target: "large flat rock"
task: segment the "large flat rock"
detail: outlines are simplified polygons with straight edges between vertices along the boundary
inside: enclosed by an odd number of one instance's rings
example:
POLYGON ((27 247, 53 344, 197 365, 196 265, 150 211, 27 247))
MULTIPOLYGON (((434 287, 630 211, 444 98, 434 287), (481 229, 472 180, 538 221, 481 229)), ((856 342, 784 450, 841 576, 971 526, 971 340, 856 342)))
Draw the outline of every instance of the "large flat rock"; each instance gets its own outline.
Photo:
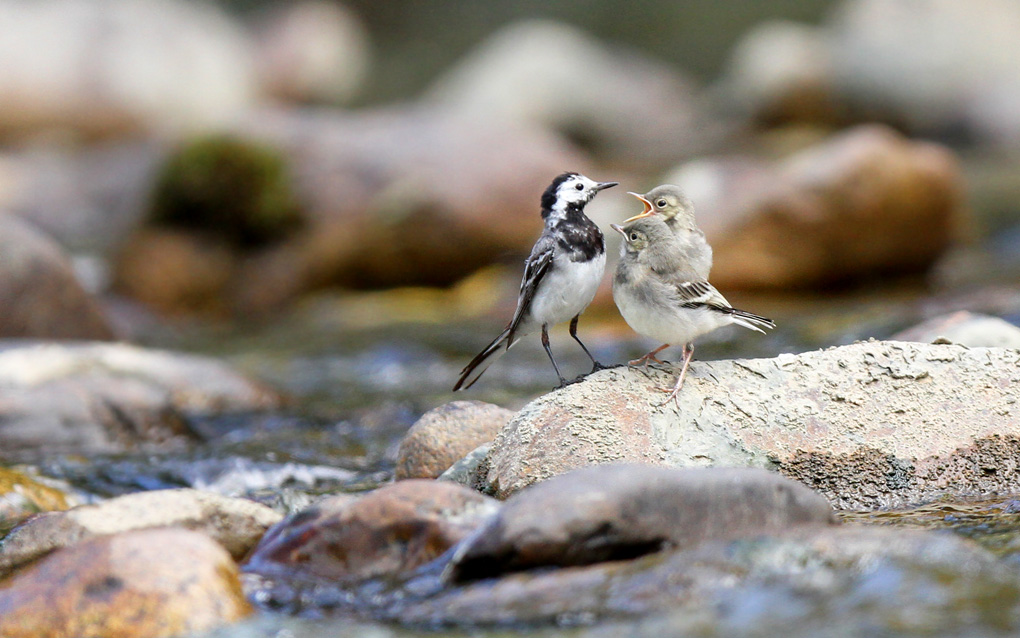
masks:
POLYGON ((481 470, 484 485, 502 499, 533 483, 587 465, 611 462, 639 462, 679 467, 748 466, 775 469, 823 493, 836 508, 864 510, 926 500, 948 493, 956 495, 1020 490, 1020 475, 1015 472, 1020 454, 1020 351, 1000 348, 968 348, 954 345, 872 341, 771 359, 694 362, 677 403, 662 405, 665 395, 658 389, 672 385, 677 369, 648 372, 621 367, 595 373, 583 381, 530 402, 498 435, 481 470))

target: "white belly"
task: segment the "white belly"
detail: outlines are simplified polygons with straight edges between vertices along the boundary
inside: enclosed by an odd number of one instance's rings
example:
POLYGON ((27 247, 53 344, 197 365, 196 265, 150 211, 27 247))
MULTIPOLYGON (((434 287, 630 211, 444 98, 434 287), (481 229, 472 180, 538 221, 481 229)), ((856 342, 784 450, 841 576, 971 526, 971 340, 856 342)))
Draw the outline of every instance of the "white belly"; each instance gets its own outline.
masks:
POLYGON ((552 325, 567 321, 584 311, 592 300, 603 278, 606 260, 604 253, 586 262, 572 262, 564 256, 540 282, 539 290, 532 302, 530 316, 537 325, 547 324, 552 325))
POLYGON ((614 299, 624 319, 633 330, 639 334, 663 343, 682 345, 689 343, 698 337, 729 323, 727 316, 705 309, 676 309, 650 304, 632 294, 631 289, 614 287, 614 299))

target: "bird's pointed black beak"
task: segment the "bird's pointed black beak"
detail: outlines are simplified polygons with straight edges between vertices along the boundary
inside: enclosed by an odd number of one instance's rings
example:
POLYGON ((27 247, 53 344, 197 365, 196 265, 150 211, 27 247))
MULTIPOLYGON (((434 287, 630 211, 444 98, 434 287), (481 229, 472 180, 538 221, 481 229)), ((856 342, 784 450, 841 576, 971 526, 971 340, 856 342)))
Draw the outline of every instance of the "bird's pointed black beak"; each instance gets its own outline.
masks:
POLYGON ((594 189, 595 192, 598 192, 602 190, 616 186, 620 183, 617 182, 601 182, 597 183, 594 189))

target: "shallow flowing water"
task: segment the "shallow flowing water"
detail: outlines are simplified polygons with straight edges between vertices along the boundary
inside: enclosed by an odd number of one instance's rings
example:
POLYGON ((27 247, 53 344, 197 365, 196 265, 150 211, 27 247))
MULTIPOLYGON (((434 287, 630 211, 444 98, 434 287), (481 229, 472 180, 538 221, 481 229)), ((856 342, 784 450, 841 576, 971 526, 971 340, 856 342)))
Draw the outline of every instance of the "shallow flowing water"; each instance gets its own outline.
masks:
MULTIPOLYGON (((253 418, 222 419, 193 424, 208 440, 192 449, 163 454, 50 457, 33 463, 42 474, 67 481, 84 501, 140 490, 187 486, 256 499, 285 512, 298 511, 323 494, 369 490, 391 479, 397 445, 409 426, 426 410, 456 398, 481 399, 516 409, 555 385, 556 378, 536 337, 528 338, 492 367, 473 390, 455 395, 449 391, 460 369, 502 326, 490 316, 363 312, 366 305, 398 309, 409 293, 396 292, 380 306, 380 297, 345 296, 319 299, 268 325, 243 329, 192 328, 149 338, 149 345, 216 355, 289 394, 291 401, 284 413, 253 418)), ((569 637, 692 635, 696 636, 939 635, 996 635, 1020 630, 1020 503, 1007 495, 989 500, 938 502, 907 511, 842 515, 849 522, 935 529, 973 539, 998 556, 994 570, 982 565, 949 571, 923 564, 889 560, 859 573, 831 573, 807 589, 784 582, 754 581, 731 589, 703 607, 639 619, 569 618, 557 626, 494 628, 416 628, 352 619, 350 612, 314 602, 283 612, 268 604, 250 621, 209 634, 218 638, 249 638, 297 636, 503 636, 520 634, 569 637)), ((883 338, 928 316, 964 307, 1020 321, 1020 296, 1013 287, 961 289, 934 295, 910 280, 876 292, 864 289, 821 298, 732 295, 731 301, 775 318, 780 328, 767 337, 733 328, 699 342, 695 359, 765 357, 873 338, 883 338)), ((635 338, 611 309, 589 313, 580 333, 594 354, 605 364, 619 364, 655 345, 635 338)), ((562 328, 553 333, 553 347, 563 373, 570 377, 587 372, 591 364, 562 328)))

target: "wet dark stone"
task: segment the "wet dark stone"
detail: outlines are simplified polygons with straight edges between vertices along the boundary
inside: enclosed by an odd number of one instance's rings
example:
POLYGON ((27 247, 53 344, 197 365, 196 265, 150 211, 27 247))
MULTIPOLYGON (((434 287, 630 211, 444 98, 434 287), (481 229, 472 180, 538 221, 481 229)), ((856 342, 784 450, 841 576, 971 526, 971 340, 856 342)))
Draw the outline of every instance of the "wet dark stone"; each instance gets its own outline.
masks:
POLYGON ((668 547, 687 547, 705 540, 779 533, 801 524, 826 524, 834 521, 831 508, 823 497, 800 484, 765 470, 745 468, 705 468, 681 470, 651 466, 622 464, 588 467, 536 484, 508 500, 501 511, 459 547, 446 574, 454 581, 464 581, 542 566, 569 566, 632 558, 668 547))

